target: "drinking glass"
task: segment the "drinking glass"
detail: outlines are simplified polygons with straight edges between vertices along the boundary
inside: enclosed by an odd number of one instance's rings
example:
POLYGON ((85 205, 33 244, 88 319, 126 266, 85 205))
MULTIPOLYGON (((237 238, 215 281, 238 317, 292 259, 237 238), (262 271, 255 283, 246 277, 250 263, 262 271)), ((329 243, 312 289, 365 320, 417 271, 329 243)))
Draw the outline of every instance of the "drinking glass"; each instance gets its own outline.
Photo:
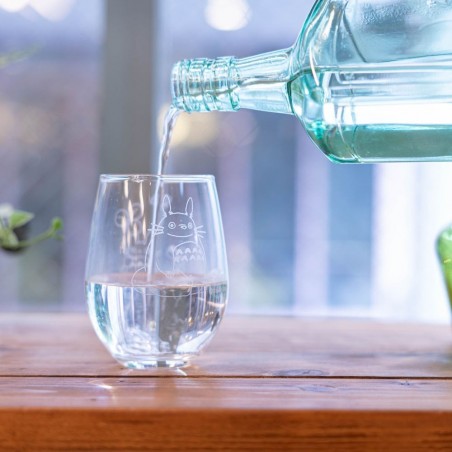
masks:
POLYGON ((182 367, 211 340, 224 314, 228 292, 228 272, 220 209, 213 176, 131 175, 101 175, 92 222, 86 273, 86 293, 90 318, 97 335, 115 359, 126 367, 140 369, 155 367, 182 367))

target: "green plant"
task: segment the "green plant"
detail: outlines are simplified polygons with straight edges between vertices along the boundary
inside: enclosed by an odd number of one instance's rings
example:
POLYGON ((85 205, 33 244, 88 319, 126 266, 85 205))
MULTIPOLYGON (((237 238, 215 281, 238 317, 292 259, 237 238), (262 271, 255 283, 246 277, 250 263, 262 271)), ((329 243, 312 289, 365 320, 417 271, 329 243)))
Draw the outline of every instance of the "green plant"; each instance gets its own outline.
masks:
MULTIPOLYGON (((63 223, 61 219, 57 217, 53 218, 48 229, 42 233, 32 238, 28 239, 28 226, 34 217, 33 213, 20 210, 16 210, 9 204, 0 204, 0 248, 6 251, 15 252, 25 249, 33 245, 50 238, 62 239, 58 232, 62 229, 63 223)), ((37 47, 33 47, 27 50, 14 52, 4 55, 0 55, 0 69, 12 63, 25 58, 36 52, 37 47)))
POLYGON ((20 251, 49 238, 61 239, 59 232, 63 228, 63 223, 61 219, 57 217, 53 218, 48 229, 42 233, 30 239, 27 238, 28 228, 29 224, 35 216, 32 213, 20 210, 15 210, 10 204, 0 204, 0 248, 9 251, 20 251))

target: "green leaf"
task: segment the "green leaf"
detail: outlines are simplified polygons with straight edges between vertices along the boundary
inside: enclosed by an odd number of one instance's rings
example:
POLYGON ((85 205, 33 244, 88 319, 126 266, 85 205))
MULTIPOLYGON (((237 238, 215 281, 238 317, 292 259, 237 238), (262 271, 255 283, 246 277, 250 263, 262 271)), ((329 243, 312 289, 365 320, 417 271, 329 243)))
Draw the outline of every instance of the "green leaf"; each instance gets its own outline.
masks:
POLYGON ((52 228, 54 232, 61 230, 63 226, 63 222, 61 218, 57 217, 56 217, 52 219, 52 228))
POLYGON ((12 230, 13 229, 20 227, 28 223, 34 218, 33 214, 28 212, 15 210, 10 216, 9 219, 9 226, 12 230))
POLYGON ((1 242, 2 247, 7 248, 11 248, 13 249, 17 247, 19 243, 18 239, 16 235, 13 231, 4 228, 3 232, 2 243, 1 242))

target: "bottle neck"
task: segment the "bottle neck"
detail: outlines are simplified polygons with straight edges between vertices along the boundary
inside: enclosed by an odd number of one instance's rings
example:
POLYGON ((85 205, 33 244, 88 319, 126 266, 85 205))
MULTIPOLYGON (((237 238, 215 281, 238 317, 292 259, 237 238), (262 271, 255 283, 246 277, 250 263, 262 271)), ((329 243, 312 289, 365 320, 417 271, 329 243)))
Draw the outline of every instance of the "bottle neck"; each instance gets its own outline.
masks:
POLYGON ((223 57, 215 59, 196 59, 179 61, 174 67, 172 73, 172 92, 173 104, 176 108, 189 112, 224 111, 234 111, 244 108, 267 111, 292 114, 287 85, 291 78, 291 49, 287 49, 242 59, 238 59, 231 57, 223 57))

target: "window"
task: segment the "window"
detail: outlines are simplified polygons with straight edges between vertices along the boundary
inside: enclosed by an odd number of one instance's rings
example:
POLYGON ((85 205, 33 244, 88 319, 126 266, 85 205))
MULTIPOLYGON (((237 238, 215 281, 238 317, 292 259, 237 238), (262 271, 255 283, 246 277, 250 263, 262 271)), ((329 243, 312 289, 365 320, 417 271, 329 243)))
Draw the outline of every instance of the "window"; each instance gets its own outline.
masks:
MULTIPOLYGON (((84 309, 83 276, 89 223, 99 172, 141 171, 155 162, 158 129, 170 101, 169 76, 173 62, 186 58, 228 55, 244 57, 292 45, 312 4, 295 0, 276 2, 268 0, 136 0, 132 2, 91 0, 25 0, 19 12, 8 10, 9 0, 0 0, 0 32, 5 52, 37 46, 37 50, 25 60, 1 70, 0 76, 0 199, 36 213, 33 230, 43 230, 54 214, 65 217, 64 242, 47 242, 19 256, 0 254, 0 309, 84 309), (66 5, 60 12, 47 12, 55 5, 66 5)), ((451 164, 337 165, 329 162, 314 146, 295 117, 244 110, 236 113, 181 115, 175 133, 168 171, 176 173, 213 173, 217 178, 229 255, 231 283, 230 311, 263 314, 368 316, 408 320, 449 322, 448 303, 434 249, 435 238, 452 218, 451 164)))

